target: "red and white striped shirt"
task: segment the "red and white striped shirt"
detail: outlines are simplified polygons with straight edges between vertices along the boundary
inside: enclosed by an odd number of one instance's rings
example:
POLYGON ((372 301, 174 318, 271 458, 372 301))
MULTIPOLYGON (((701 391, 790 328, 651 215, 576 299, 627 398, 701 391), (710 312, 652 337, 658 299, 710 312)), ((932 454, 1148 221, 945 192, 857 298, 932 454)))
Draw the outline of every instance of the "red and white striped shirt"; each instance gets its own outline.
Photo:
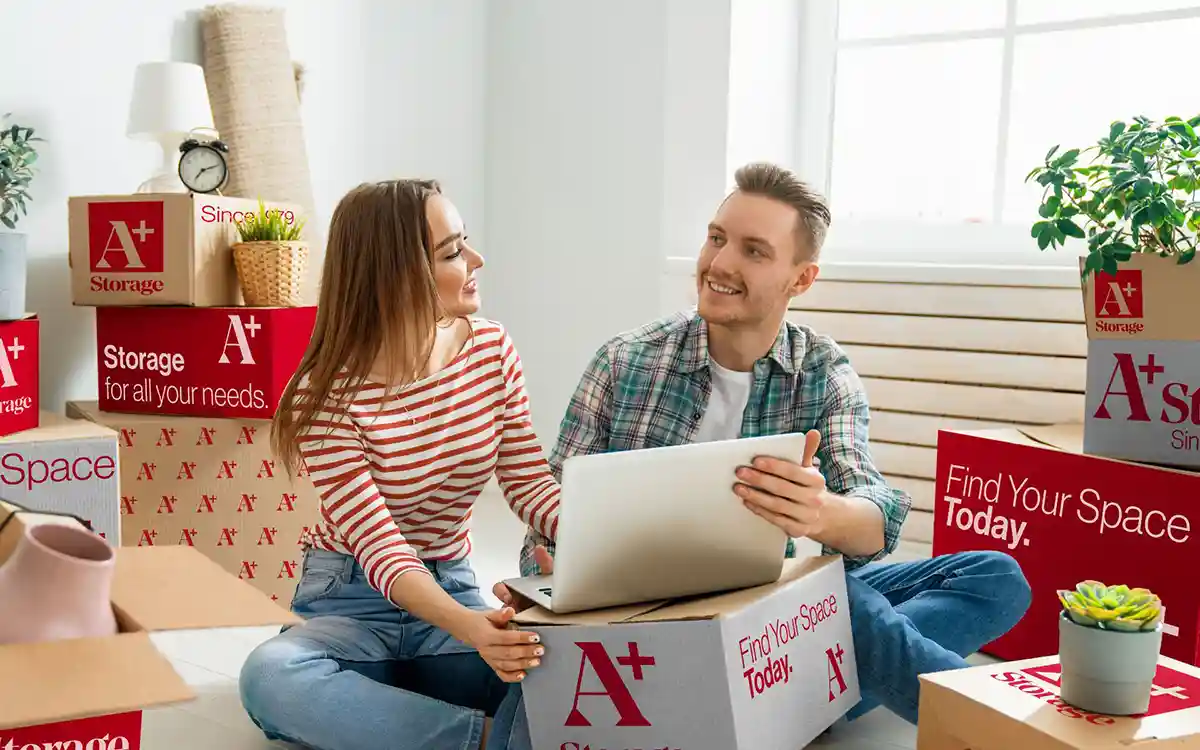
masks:
POLYGON ((469 530, 472 505, 494 473, 510 507, 526 524, 552 537, 556 536, 560 493, 532 427, 520 358, 504 328, 493 321, 472 318, 473 337, 459 355, 444 369, 404 387, 388 389, 368 380, 342 407, 330 402, 300 439, 300 453, 318 494, 324 524, 316 524, 307 539, 315 548, 354 555, 372 586, 387 596, 396 578, 409 571, 429 572, 422 561, 463 559, 471 549, 469 530))

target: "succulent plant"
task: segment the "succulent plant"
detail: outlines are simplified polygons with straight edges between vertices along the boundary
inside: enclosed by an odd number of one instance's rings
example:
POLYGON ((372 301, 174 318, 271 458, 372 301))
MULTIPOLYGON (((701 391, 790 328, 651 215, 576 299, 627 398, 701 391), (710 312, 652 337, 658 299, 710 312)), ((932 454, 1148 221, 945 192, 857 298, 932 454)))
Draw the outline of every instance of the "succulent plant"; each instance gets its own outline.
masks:
POLYGON ((1130 632, 1153 630, 1161 621, 1162 605, 1160 598, 1146 588, 1131 588, 1125 585, 1109 586, 1094 580, 1086 580, 1077 584, 1074 591, 1058 590, 1058 596, 1066 614, 1077 624, 1107 630, 1130 632))

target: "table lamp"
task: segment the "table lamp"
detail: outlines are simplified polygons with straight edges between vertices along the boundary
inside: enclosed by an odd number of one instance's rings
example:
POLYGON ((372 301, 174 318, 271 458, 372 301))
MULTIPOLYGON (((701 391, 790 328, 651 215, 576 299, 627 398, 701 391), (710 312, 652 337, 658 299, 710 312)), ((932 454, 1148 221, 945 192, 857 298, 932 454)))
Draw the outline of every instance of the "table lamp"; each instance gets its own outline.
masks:
POLYGON ((188 192, 178 176, 179 146, 193 130, 214 128, 203 68, 197 64, 177 62, 150 62, 140 64, 136 69, 126 134, 131 138, 158 142, 162 148, 161 163, 156 173, 138 187, 138 192, 188 192))

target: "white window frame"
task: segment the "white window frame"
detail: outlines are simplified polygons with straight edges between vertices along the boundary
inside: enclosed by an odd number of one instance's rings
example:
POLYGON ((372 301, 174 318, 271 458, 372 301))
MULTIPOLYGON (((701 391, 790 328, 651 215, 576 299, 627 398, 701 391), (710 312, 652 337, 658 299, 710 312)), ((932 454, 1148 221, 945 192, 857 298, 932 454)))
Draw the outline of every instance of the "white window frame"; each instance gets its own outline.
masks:
MULTIPOLYGON (((1055 250, 1038 251, 1028 232, 1036 217, 1024 224, 925 224, 914 221, 884 221, 840 220, 835 214, 834 228, 825 255, 840 267, 856 267, 877 277, 882 271, 877 267, 886 266, 904 278, 927 276, 959 280, 966 283, 990 274, 1024 272, 1032 283, 1059 283, 1078 279, 1078 256, 1086 249, 1082 243, 1055 250)), ((839 44, 837 33, 839 0, 802 0, 795 160, 799 173, 824 192, 829 193, 835 106, 836 59, 839 48, 904 45, 918 42, 1000 38, 1004 40, 996 165, 1006 163, 1015 42, 1017 35, 1200 18, 1200 8, 1140 12, 1056 22, 1016 24, 1017 0, 1007 0, 1005 26, 994 28, 848 40, 839 44)), ((1003 168, 996 167, 993 216, 1003 216, 1003 168)))

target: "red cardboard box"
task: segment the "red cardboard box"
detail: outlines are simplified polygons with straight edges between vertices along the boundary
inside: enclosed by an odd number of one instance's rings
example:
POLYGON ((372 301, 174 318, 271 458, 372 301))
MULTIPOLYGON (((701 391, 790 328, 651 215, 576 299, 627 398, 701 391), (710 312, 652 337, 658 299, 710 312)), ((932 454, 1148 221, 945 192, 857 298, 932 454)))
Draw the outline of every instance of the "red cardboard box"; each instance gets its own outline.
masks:
POLYGON ((37 427, 39 422, 39 320, 34 314, 20 320, 0 322, 0 436, 6 435, 37 427))
POLYGON ((941 431, 938 438, 932 554, 937 555, 970 550, 998 550, 1014 556, 1032 587, 1033 601, 1025 617, 1012 630, 982 650, 1004 659, 1020 659, 1058 652, 1058 589, 1069 589, 1085 579, 1150 588, 1160 596, 1165 608, 1162 654, 1193 665, 1200 659, 1200 588, 1192 578, 1200 555, 1200 474, 1083 454, 1081 425, 972 431, 941 431))
POLYGON ((309 342, 315 321, 316 307, 264 308, 113 307, 96 310, 99 407, 101 411, 207 417, 270 419, 309 342))
MULTIPOLYGON (((230 306, 243 304, 231 248, 239 239, 235 223, 247 213, 259 210, 258 199, 185 193, 141 194, 71 197, 68 201, 69 229, 69 255, 73 304, 83 306, 192 305, 202 307, 230 306)), ((304 219, 298 206, 264 200, 266 209, 279 211, 289 225, 304 219)))

